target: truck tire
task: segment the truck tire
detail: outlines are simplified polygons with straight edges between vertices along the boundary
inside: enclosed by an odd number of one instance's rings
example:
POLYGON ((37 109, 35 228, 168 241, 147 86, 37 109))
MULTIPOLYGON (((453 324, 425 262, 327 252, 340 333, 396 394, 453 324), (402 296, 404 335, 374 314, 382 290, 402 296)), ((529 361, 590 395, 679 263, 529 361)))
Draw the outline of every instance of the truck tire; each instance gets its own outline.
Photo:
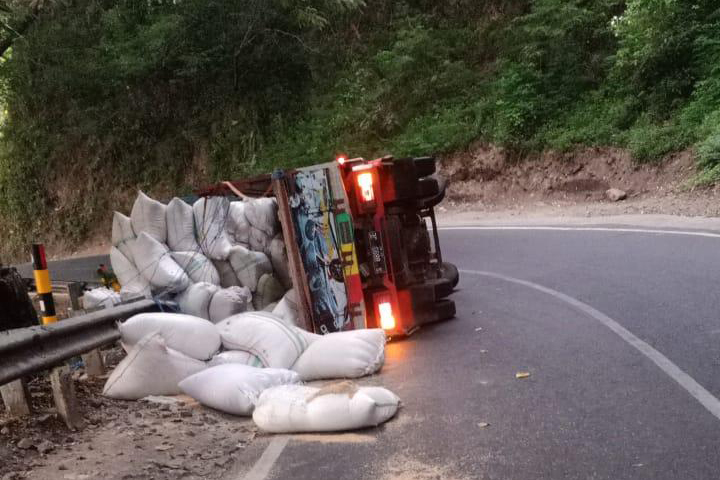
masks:
POLYGON ((453 291, 453 287, 452 283, 448 280, 444 278, 439 278, 426 282, 433 286, 435 299, 442 299, 449 296, 453 291))
POLYGON ((435 303, 435 311, 436 321, 447 320, 456 316, 456 309, 454 301, 446 299, 444 299, 435 303))
POLYGON ((440 269, 441 277, 449 281, 453 288, 457 287, 459 280, 459 272, 457 268, 454 264, 447 262, 441 262, 440 269))
POLYGON ((416 178, 420 178, 432 175, 436 172, 436 162, 434 157, 420 157, 412 159, 415 167, 416 178))

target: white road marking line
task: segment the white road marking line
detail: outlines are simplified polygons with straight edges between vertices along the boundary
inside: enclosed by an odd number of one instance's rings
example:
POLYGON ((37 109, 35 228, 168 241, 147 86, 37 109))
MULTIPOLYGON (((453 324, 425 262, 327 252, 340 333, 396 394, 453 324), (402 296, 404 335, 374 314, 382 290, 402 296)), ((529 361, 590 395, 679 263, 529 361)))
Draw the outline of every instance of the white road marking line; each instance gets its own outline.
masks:
POLYGON ((676 230, 663 230, 617 227, 619 228, 607 227, 561 227, 539 226, 448 226, 442 227, 442 226, 437 229, 446 231, 453 230, 519 230, 558 231, 584 231, 607 232, 641 233, 650 234, 679 235, 704 237, 713 238, 720 238, 720 233, 676 230))
POLYGON ((648 358, 683 388, 714 416, 720 420, 720 401, 686 373, 661 353, 626 329, 616 321, 592 307, 574 298, 560 292, 532 282, 487 271, 460 270, 461 273, 490 277, 530 288, 552 296, 570 305, 602 323, 621 338, 648 358))
POLYGON ((265 480, 268 476, 272 468, 289 441, 289 436, 277 436, 273 438, 251 470, 247 474, 244 478, 244 480, 265 480))

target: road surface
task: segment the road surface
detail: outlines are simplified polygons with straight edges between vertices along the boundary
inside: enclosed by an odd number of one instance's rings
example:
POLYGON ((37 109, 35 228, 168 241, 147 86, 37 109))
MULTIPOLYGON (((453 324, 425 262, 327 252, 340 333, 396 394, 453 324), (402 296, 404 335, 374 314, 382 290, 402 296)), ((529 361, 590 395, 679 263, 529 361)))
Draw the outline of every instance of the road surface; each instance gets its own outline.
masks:
POLYGON ((720 312, 720 236, 605 230, 512 229, 448 229, 440 232, 445 257, 462 268, 460 288, 454 295, 458 311, 457 319, 421 330, 407 340, 389 343, 385 368, 369 383, 385 385, 400 395, 404 405, 398 416, 383 427, 346 435, 261 437, 244 452, 229 478, 238 479, 507 479, 720 479, 720 312), (515 379, 520 370, 531 373, 528 379, 515 379))

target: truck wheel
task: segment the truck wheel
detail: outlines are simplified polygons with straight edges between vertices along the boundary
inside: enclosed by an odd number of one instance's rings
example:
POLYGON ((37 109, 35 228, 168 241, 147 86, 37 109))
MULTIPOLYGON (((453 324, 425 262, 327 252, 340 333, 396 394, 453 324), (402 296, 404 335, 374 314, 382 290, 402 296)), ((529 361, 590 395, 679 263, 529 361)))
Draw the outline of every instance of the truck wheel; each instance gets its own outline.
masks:
POLYGON ((447 320, 454 317, 456 314, 456 309, 454 301, 446 299, 438 301, 435 304, 434 310, 435 308, 436 321, 447 320))
POLYGON ((441 277, 449 281, 453 289, 457 286, 459 282, 459 272, 457 268, 454 264, 447 262, 443 262, 440 266, 441 277))
POLYGON ((435 299, 441 299, 449 296, 453 292, 453 288, 452 283, 448 280, 444 278, 438 278, 427 282, 433 286, 435 299))

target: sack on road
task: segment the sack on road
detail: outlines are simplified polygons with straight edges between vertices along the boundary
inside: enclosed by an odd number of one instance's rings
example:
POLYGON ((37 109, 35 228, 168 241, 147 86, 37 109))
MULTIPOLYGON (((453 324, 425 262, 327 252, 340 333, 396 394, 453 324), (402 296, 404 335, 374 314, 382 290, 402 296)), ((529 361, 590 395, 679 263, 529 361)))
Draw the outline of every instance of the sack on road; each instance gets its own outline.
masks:
POLYGON ((145 232, 160 243, 165 243, 167 239, 166 210, 165 205, 149 197, 140 191, 131 212, 131 223, 136 236, 140 236, 141 233, 145 232))
POLYGON ((297 383, 299 379, 297 374, 289 370, 265 368, 260 368, 238 364, 226 364, 208 368, 185 379, 178 384, 183 392, 204 405, 230 414, 244 416, 251 415, 259 395, 266 389, 274 386, 297 383))
POLYGON ((211 318, 209 313, 210 305, 213 295, 221 288, 216 285, 206 282, 199 282, 192 285, 175 298, 181 311, 184 314, 190 315, 208 320, 211 318))
POLYGON ((134 316, 119 325, 123 346, 127 348, 133 346, 150 333, 159 333, 168 347, 198 360, 206 360, 213 356, 219 349, 221 344, 220 336, 212 323, 205 319, 184 314, 162 313, 142 313, 134 316))
POLYGON ((172 252, 199 252, 199 246, 196 239, 193 211, 192 207, 180 198, 175 197, 168 203, 166 211, 167 235, 167 244, 172 252))
POLYGON ((193 211, 197 233, 197 239, 201 249, 206 256, 215 260, 226 260, 230 252, 231 244, 225 229, 230 202, 224 197, 209 197, 198 200, 193 206, 193 211))
POLYGON ((193 282, 205 282, 220 286, 220 275, 213 263, 205 256, 197 250, 191 251, 171 252, 172 259, 181 266, 193 282))
POLYGON ((263 392, 256 403, 253 419, 260 429, 273 433, 328 432, 353 430, 378 425, 385 422, 394 416, 399 406, 399 398, 389 390, 379 387, 359 387, 351 382, 340 382, 320 388, 298 385, 286 385, 270 388, 263 392))
POLYGON ((247 365, 260 368, 264 368, 260 359, 256 356, 248 352, 236 350, 228 350, 215 355, 208 363, 208 367, 226 364, 236 364, 247 365))
POLYGON ((103 395, 111 398, 131 400, 135 400, 151 395, 176 395, 181 393, 178 384, 182 380, 206 368, 205 363, 182 354, 167 347, 160 334, 149 334, 138 342, 112 372, 104 386, 103 395))
POLYGON ((292 368, 299 373, 302 380, 306 381, 324 379, 357 378, 377 372, 382 366, 384 362, 384 349, 386 341, 385 332, 381 329, 370 329, 331 333, 323 336, 312 343, 299 358, 292 368))
POLYGON ((116 247, 112 247, 110 253, 110 260, 112 268, 121 286, 121 293, 129 295, 138 295, 147 297, 151 297, 150 285, 148 281, 141 275, 133 263, 116 247))
POLYGON ((285 324, 278 318, 267 312, 247 312, 229 318, 216 325, 222 339, 223 348, 230 350, 242 350, 257 356, 262 362, 264 367, 277 368, 290 368, 307 346, 306 340, 291 327, 285 324))
POLYGON ((141 275, 155 288, 171 292, 182 292, 189 286, 190 280, 188 276, 182 268, 173 259, 166 246, 160 243, 143 231, 137 238, 133 246, 134 257, 136 260, 136 266, 141 275))
POLYGON ((112 230, 111 237, 112 245, 120 250, 127 259, 134 263, 132 252, 130 245, 136 237, 132 225, 130 218, 116 211, 113 215, 112 230))
POLYGON ((251 251, 244 247, 240 246, 233 246, 230 252, 229 260, 233 270, 242 286, 247 287, 254 293, 257 289, 258 282, 264 273, 272 273, 272 266, 268 258, 264 253, 251 251))
POLYGON ((234 315, 245 312, 252 307, 252 295, 249 289, 245 287, 236 287, 216 290, 209 305, 209 320, 215 324, 234 315))

